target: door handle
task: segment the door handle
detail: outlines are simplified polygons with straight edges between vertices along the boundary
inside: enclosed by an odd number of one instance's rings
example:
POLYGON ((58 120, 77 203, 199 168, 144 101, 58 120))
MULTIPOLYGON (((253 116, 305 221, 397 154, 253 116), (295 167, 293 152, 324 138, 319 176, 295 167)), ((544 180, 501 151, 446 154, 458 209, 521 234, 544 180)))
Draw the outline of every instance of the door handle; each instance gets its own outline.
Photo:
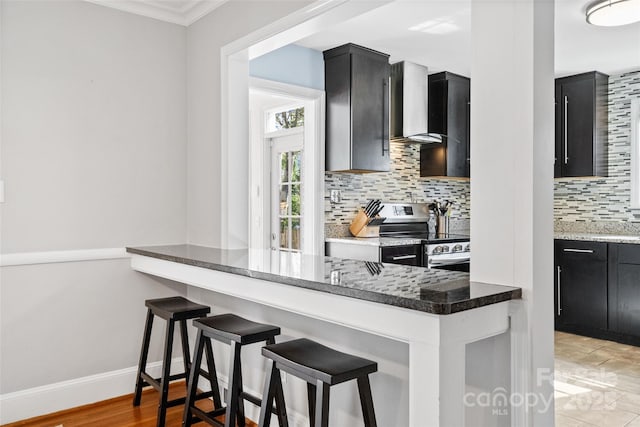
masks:
POLYGON ((568 164, 568 133, 567 118, 568 110, 568 97, 566 94, 564 97, 564 118, 563 122, 564 126, 564 165, 568 164))
POLYGON ((563 249, 564 252, 579 253, 586 253, 593 254, 594 252, 594 250, 588 249, 580 249, 567 248, 563 249))
POLYGON ((383 87, 382 96, 382 154, 383 158, 388 151, 389 152, 388 142, 388 138, 384 137, 388 134, 387 129, 386 125, 387 125, 385 118, 385 102, 387 98, 388 86, 388 79, 383 77, 382 82, 383 87))
POLYGON ((560 316, 562 311, 561 304, 561 267, 557 265, 557 315, 560 316))

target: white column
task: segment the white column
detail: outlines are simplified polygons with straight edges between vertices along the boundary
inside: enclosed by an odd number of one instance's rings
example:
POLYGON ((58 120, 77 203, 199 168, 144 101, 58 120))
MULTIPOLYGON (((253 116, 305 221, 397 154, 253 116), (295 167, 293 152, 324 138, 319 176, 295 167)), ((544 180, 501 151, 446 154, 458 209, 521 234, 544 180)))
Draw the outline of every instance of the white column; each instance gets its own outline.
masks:
MULTIPOLYGON (((538 385, 536 376, 540 369, 553 368, 553 167, 554 123, 553 60, 554 0, 472 0, 471 143, 471 236, 473 243, 471 280, 523 287, 523 318, 512 324, 512 334, 524 347, 520 346, 514 371, 514 392, 542 394, 546 398, 554 392, 549 380, 538 385), (522 352, 530 353, 530 359, 526 361, 522 352)), ((529 408, 523 416, 528 425, 553 425, 553 407, 542 414, 537 408, 529 408)))

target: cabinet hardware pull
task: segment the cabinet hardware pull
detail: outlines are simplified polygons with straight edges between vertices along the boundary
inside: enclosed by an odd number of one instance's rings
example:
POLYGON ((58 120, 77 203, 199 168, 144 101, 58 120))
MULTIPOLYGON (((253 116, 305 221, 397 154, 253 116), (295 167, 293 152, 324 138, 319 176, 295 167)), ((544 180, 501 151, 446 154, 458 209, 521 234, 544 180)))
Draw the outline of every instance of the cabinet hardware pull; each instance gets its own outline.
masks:
POLYGON ((413 259, 417 257, 417 255, 413 254, 415 255, 411 255, 397 256, 392 257, 392 260, 396 261, 397 260, 413 259))
POLYGON ((564 252, 581 253, 590 253, 590 254, 594 253, 594 250, 588 249, 580 249, 567 248, 563 249, 564 252))
POLYGON ((563 122, 564 126, 564 165, 568 164, 568 130, 567 122, 568 106, 568 97, 566 94, 564 97, 564 118, 563 122))
POLYGON ((561 267, 557 265, 557 315, 560 316, 562 311, 561 304, 561 267))
MULTIPOLYGON (((382 156, 384 157, 386 152, 389 152, 389 147, 385 145, 386 126, 385 115, 385 102, 386 96, 388 89, 388 79, 383 78, 382 83, 383 84, 382 103, 382 156)), ((388 119, 390 120, 390 116, 388 119)))

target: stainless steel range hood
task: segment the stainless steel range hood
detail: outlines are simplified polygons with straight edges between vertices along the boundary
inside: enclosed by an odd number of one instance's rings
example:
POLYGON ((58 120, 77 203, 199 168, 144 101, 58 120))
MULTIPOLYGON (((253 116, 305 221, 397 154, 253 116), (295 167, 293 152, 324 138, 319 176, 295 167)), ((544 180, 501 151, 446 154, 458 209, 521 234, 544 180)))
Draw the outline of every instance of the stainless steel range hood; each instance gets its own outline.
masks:
POLYGON ((413 63, 404 61, 391 65, 390 103, 390 141, 396 143, 412 143, 416 144, 441 143, 446 140, 446 135, 428 132, 428 76, 427 67, 413 63))

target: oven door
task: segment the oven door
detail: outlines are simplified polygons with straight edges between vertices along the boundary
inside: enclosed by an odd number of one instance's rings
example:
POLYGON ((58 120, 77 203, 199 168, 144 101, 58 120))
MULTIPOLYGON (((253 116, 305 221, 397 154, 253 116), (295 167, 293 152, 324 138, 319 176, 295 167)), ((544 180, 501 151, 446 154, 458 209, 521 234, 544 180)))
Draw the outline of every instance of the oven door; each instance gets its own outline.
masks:
POLYGON ((469 272, 470 262, 470 252, 463 252, 461 253, 455 253, 426 256, 427 260, 426 266, 429 268, 436 268, 455 271, 462 271, 469 272))
POLYGON ((380 248, 380 261, 384 263, 390 263, 407 265, 418 266, 422 266, 421 251, 421 245, 403 245, 401 246, 384 246, 380 248))

